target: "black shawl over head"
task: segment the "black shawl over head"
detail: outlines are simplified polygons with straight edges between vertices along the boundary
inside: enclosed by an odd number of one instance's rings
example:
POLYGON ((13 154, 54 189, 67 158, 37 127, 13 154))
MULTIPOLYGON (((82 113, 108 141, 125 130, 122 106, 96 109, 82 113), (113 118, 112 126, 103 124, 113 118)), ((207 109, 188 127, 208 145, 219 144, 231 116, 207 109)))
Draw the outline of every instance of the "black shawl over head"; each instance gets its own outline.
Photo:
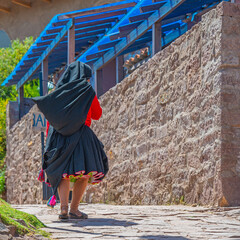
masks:
POLYGON ((68 66, 64 73, 61 77, 58 82, 55 90, 51 93, 47 95, 33 98, 33 100, 49 122, 52 127, 58 132, 64 136, 69 136, 78 131, 85 122, 85 121, 93 99, 95 95, 94 91, 90 84, 86 81, 92 76, 91 69, 88 65, 78 61, 75 61, 68 66))

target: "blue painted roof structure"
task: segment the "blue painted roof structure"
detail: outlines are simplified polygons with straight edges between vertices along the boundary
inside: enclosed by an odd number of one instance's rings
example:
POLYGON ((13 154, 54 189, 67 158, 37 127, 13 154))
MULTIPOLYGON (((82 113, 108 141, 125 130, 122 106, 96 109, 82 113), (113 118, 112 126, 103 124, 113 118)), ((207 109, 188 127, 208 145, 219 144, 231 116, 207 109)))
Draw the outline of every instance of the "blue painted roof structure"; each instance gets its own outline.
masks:
POLYGON ((67 63, 67 46, 68 40, 67 33, 73 24, 75 24, 75 49, 77 54, 75 59, 81 61, 88 63, 96 70, 118 55, 124 54, 144 47, 152 40, 151 25, 160 19, 162 23, 162 43, 163 47, 187 31, 187 25, 184 20, 187 18, 192 17, 198 13, 218 4, 222 0, 128 0, 115 3, 56 15, 45 28, 15 68, 2 85, 7 86, 16 84, 19 89, 26 81, 38 78, 42 62, 48 55, 48 71, 49 75, 55 72, 55 68, 59 68, 67 63))

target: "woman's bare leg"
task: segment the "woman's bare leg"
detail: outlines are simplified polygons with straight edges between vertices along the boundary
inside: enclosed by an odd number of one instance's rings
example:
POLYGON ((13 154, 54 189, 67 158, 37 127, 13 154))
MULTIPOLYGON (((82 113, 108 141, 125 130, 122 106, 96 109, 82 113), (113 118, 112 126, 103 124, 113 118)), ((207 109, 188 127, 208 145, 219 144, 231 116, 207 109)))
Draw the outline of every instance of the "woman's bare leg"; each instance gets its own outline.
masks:
POLYGON ((85 191, 88 184, 88 178, 80 178, 75 182, 72 193, 72 200, 70 208, 70 212, 73 213, 79 213, 78 208, 78 207, 83 196, 85 191))
POLYGON ((60 200, 61 206, 61 214, 63 215, 67 215, 68 213, 68 206, 69 198, 70 184, 70 180, 68 179, 62 179, 60 183, 58 188, 58 192, 60 200))

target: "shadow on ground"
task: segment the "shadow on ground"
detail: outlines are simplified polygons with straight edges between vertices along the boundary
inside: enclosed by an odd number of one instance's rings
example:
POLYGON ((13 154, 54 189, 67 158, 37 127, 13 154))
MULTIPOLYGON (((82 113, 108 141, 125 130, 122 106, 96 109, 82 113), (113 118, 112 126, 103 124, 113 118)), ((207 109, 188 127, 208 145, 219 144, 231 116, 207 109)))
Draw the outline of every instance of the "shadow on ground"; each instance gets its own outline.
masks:
MULTIPOLYGON (((128 232, 127 227, 130 227, 134 225, 138 225, 137 223, 129 221, 125 221, 113 219, 99 218, 93 218, 82 221, 80 220, 70 220, 70 219, 60 222, 70 223, 69 227, 47 227, 47 228, 52 230, 60 233, 69 232, 70 234, 73 233, 92 235, 94 237, 101 237, 99 236, 106 237, 117 237, 125 239, 128 237, 133 237, 132 234, 129 236, 127 236, 128 234, 121 235, 121 233, 114 233, 116 234, 107 233, 108 231, 108 227, 114 227, 112 226, 122 227, 126 227, 126 232, 127 230, 128 232), (99 229, 103 230, 102 226, 106 232, 96 232, 94 233, 90 231, 86 231, 86 229, 81 229, 81 227, 88 227, 88 226, 92 227, 96 226, 97 227, 102 227, 99 229)), ((179 236, 157 235, 147 235, 139 236, 139 233, 136 237, 140 240, 166 240, 164 239, 171 240, 190 240, 187 238, 179 236)), ((54 223, 59 223, 59 221, 54 221, 54 223)))
MULTIPOLYGON (((81 227, 90 226, 120 226, 127 227, 135 225, 137 225, 137 223, 129 221, 119 220, 108 218, 109 219, 103 218, 90 218, 92 219, 83 220, 85 221, 79 220, 74 220, 70 219, 60 222, 65 222, 72 223, 72 226, 83 226, 81 227)), ((53 221, 53 223, 59 223, 59 221, 53 221)))
POLYGON ((179 236, 175 236, 161 235, 145 235, 147 236, 143 236, 139 237, 139 240, 146 240, 144 239, 151 240, 189 240, 191 239, 179 236))

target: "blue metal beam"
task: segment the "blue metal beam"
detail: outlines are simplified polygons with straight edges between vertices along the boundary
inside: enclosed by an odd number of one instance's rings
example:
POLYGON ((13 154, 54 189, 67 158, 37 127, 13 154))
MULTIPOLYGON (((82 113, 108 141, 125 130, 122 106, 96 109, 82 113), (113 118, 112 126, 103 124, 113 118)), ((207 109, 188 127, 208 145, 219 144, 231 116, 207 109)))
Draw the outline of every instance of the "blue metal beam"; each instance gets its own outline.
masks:
MULTIPOLYGON (((95 26, 106 23, 113 23, 118 21, 119 20, 118 17, 112 17, 110 18, 106 18, 101 20, 97 20, 80 23, 80 24, 75 22, 75 30, 77 29, 84 28, 92 26, 95 26)), ((54 27, 46 31, 46 34, 53 34, 57 33, 61 31, 62 27, 54 27)))
POLYGON ((94 71, 102 67, 109 62, 126 49, 135 41, 148 31, 155 22, 160 21, 166 16, 179 6, 185 2, 187 0, 168 0, 160 9, 155 11, 149 18, 143 21, 143 23, 129 33, 126 38, 121 39, 121 41, 115 45, 115 47, 102 56, 98 61, 93 64, 94 71))
POLYGON ((51 53, 54 48, 61 40, 73 24, 73 22, 71 18, 68 23, 63 28, 56 39, 55 38, 52 42, 43 53, 39 59, 37 61, 29 70, 24 76, 18 83, 17 85, 17 89, 18 89, 34 74, 38 67, 40 67, 41 64, 44 59, 51 53))
MULTIPOLYGON (((106 13, 98 14, 84 17, 76 18, 75 19, 75 23, 85 22, 94 20, 98 20, 99 19, 113 17, 121 15, 125 15, 127 12, 127 10, 116 10, 118 11, 114 11, 106 13)), ((56 22, 52 25, 53 27, 62 26, 66 24, 66 21, 59 21, 61 22, 56 22)))
POLYGON ((103 37, 93 46, 87 49, 78 59, 80 61, 86 62, 86 56, 95 52, 97 52, 101 49, 98 49, 100 44, 101 45, 102 45, 109 41, 109 36, 118 32, 118 28, 123 25, 127 23, 129 23, 129 16, 134 15, 136 15, 136 12, 139 12, 139 9, 142 5, 144 1, 144 0, 140 1, 138 1, 137 5, 127 12, 127 14, 121 18, 119 22, 118 22, 108 31, 107 35, 103 37))

